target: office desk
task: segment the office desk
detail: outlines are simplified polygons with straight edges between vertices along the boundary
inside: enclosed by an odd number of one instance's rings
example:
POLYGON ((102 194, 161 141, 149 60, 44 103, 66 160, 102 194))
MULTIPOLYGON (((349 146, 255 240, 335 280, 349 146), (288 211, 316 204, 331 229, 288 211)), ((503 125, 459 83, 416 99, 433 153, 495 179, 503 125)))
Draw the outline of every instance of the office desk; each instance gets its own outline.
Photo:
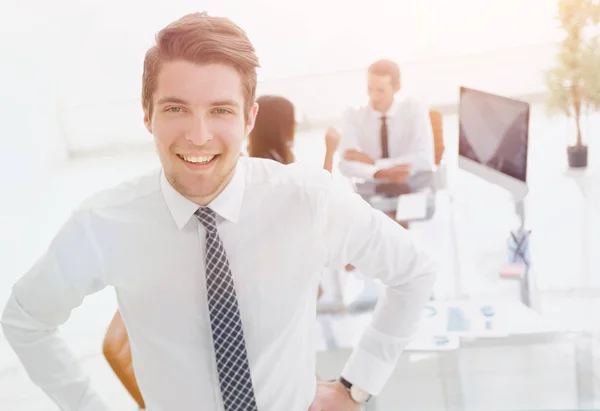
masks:
MULTIPOLYGON (((500 410, 510 411, 587 410, 600 409, 598 358, 594 358, 594 352, 598 352, 598 339, 585 332, 559 330, 544 322, 536 312, 516 301, 493 305, 504 319, 498 323, 497 333, 467 331, 454 333, 460 344, 445 347, 427 348, 426 344, 413 341, 401 356, 397 366, 381 394, 368 404, 366 411, 426 410, 475 411, 500 410)), ((335 378, 345 363, 364 326, 369 322, 369 315, 364 314, 355 316, 332 315, 319 317, 319 350, 317 356, 317 372, 322 379, 335 378)), ((430 327, 424 323, 420 330, 430 332, 432 338, 451 334, 446 326, 436 331, 437 325, 430 327)), ((441 312, 442 307, 462 306, 462 302, 450 303, 431 303, 441 312)), ((465 302, 466 306, 472 306, 477 302, 465 302)), ((424 337, 423 332, 415 340, 424 337)))
POLYGON ((365 181, 356 179, 351 182, 355 191, 375 208, 382 211, 392 218, 399 222, 408 224, 412 222, 423 221, 429 220, 433 215, 435 211, 435 191, 433 183, 433 172, 423 172, 410 176, 406 183, 391 183, 386 181, 378 180, 365 181), (414 193, 425 193, 427 197, 424 216, 422 217, 396 220, 396 213, 399 200, 401 200, 401 196, 414 193))

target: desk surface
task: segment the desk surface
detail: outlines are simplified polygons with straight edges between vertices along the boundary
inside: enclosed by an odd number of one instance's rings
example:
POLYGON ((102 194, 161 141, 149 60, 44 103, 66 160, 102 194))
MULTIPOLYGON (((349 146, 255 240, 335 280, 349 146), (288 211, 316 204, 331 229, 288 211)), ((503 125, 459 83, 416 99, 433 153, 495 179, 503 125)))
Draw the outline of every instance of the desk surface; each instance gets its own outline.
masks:
MULTIPOLYGON (((410 409, 427 410, 471 410, 475 411, 496 410, 588 410, 600 408, 600 391, 597 383, 599 360, 593 356, 600 346, 598 339, 587 333, 561 330, 555 328, 536 313, 519 302, 481 304, 469 301, 464 303, 432 303, 424 312, 424 321, 418 333, 436 335, 441 331, 458 338, 458 346, 451 348, 429 348, 413 343, 402 355, 397 366, 383 392, 367 407, 366 411, 380 411, 410 409), (449 308, 461 307, 473 316, 493 311, 497 322, 494 333, 482 326, 479 330, 449 331, 450 318, 438 321, 449 308), (433 316, 432 309, 438 310, 433 316)), ((321 350, 318 355, 318 373, 323 378, 335 378, 335 373, 340 371, 369 316, 362 314, 354 317, 355 324, 343 316, 323 316, 318 319, 322 341, 321 350)))
MULTIPOLYGON (((458 349, 466 341, 473 341, 479 339, 502 338, 562 331, 537 313, 519 301, 499 301, 495 302, 483 301, 431 301, 424 309, 419 326, 406 351, 445 351, 458 349)), ((356 313, 319 315, 320 332, 319 349, 323 350, 352 347, 357 343, 362 329, 368 325, 372 315, 371 311, 356 313)))
POLYGON ((409 186, 408 184, 395 184, 383 182, 371 181, 355 181, 353 184, 354 190, 373 207, 382 211, 398 221, 403 222, 408 222, 425 221, 431 219, 435 211, 435 191, 428 185, 409 186), (398 205, 403 196, 408 196, 416 193, 423 194, 425 198, 424 205, 424 209, 422 213, 413 213, 419 216, 415 217, 402 218, 397 215, 398 205))

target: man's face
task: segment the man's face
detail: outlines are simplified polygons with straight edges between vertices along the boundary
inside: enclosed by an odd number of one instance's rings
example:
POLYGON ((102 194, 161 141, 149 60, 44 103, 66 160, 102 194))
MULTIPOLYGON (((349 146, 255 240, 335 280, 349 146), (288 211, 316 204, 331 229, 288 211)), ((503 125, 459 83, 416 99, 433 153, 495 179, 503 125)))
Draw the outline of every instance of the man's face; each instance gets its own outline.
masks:
POLYGON ((240 154, 242 141, 252 129, 258 108, 256 102, 251 108, 246 118, 241 77, 235 69, 227 65, 217 64, 198 65, 185 61, 179 60, 163 63, 157 79, 157 86, 153 96, 153 108, 151 116, 145 111, 144 121, 148 131, 154 135, 157 151, 167 179, 176 190, 186 197, 200 205, 205 205, 218 195, 231 179, 240 154))
POLYGON ((387 75, 380 75, 369 73, 368 76, 368 93, 371 107, 376 111, 384 113, 390 108, 393 102, 395 92, 397 91, 392 84, 391 76, 387 75))

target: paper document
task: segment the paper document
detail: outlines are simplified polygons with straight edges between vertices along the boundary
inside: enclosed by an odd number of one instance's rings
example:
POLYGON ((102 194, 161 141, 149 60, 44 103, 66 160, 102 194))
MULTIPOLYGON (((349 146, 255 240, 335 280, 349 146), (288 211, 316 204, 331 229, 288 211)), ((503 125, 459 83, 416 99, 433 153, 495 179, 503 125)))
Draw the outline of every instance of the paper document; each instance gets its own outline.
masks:
POLYGON ((430 193, 427 191, 406 194, 399 196, 396 213, 396 221, 407 221, 426 218, 427 213, 427 200, 430 193))

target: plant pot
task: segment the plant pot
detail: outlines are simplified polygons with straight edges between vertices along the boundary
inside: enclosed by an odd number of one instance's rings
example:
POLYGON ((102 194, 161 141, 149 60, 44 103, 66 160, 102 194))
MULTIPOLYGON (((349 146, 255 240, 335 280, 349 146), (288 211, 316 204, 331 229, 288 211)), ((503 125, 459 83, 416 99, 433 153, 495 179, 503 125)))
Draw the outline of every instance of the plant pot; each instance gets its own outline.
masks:
POLYGON ((569 168, 586 168, 588 160, 588 148, 585 144, 580 146, 569 146, 567 149, 569 168))

